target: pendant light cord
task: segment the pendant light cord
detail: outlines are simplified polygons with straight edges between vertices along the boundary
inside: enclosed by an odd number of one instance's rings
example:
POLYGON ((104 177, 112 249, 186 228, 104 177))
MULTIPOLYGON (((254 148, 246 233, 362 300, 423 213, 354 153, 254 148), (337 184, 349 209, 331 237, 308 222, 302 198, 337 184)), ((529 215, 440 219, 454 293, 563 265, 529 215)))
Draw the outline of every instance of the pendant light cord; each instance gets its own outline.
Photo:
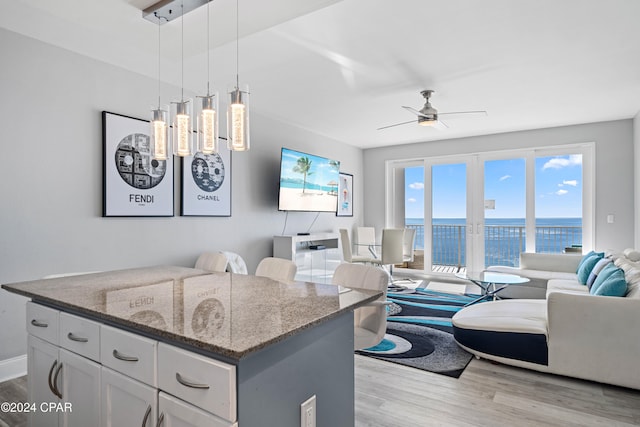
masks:
POLYGON ((210 67, 210 12, 209 8, 210 0, 208 0, 207 3, 207 97, 210 96, 210 78, 211 74, 210 67))
POLYGON ((239 0, 236 0, 236 87, 239 91, 239 35, 239 0))
POLYGON ((182 61, 181 70, 181 101, 184 102, 184 1, 181 4, 181 13, 182 11, 181 18, 181 63, 182 61))
POLYGON ((161 75, 160 77, 161 62, 160 58, 161 52, 161 32, 160 30, 161 26, 160 21, 161 19, 155 11, 155 15, 158 20, 158 110, 160 110, 161 102, 161 95, 160 97, 161 91, 161 75))

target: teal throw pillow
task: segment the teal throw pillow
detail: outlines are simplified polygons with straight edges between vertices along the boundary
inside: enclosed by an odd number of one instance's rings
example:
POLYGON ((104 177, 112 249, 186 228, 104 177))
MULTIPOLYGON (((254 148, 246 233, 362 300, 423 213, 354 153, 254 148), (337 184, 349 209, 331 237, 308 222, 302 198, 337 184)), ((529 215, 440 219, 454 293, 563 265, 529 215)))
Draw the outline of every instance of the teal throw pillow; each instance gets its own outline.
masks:
POLYGON ((618 270, 618 267, 615 266, 614 263, 609 263, 601 270, 594 282, 589 290, 590 294, 595 295, 597 290, 611 274, 618 270))
POLYGON ((614 272, 609 275, 607 279, 598 287, 593 295, 607 296, 618 297, 622 297, 626 295, 627 289, 627 284, 625 278, 624 273, 621 269, 617 268, 614 272))
POLYGON ((591 251, 583 256, 578 265, 576 272, 577 273, 580 268, 585 261, 594 255, 598 255, 601 258, 605 257, 604 256, 604 252, 598 252, 598 253, 592 250, 593 251, 591 251))
POLYGON ((582 285, 586 285, 589 276, 595 266, 602 258, 602 257, 597 254, 593 254, 585 259, 583 263, 579 267, 577 272, 578 280, 582 285))
POLYGON ((610 263, 613 261, 609 258, 604 258, 599 260, 593 268, 591 272, 588 277, 586 284, 590 290, 592 286, 600 272, 610 263))

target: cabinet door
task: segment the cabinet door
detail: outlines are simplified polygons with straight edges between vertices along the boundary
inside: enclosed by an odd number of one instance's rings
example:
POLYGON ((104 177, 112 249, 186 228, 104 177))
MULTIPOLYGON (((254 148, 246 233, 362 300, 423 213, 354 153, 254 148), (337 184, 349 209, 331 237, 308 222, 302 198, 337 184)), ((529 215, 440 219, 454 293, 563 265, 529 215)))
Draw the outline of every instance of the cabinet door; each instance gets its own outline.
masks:
POLYGON ((54 427, 58 425, 58 414, 55 412, 41 411, 40 408, 42 403, 57 403, 59 400, 53 389, 51 384, 55 371, 59 365, 58 356, 58 347, 44 341, 31 335, 28 335, 28 374, 27 379, 28 397, 28 401, 35 404, 37 411, 28 413, 29 426, 34 427, 54 427))
POLYGON ((212 414, 167 394, 160 392, 158 397, 159 405, 159 416, 162 421, 158 423, 158 427, 200 427, 204 426, 211 427, 232 427, 237 426, 237 424, 226 421, 212 414))
POLYGON ((155 427, 157 418, 157 389, 151 387, 103 366, 101 370, 101 401, 102 427, 155 427))
POLYGON ((100 365, 90 360, 60 348, 59 353, 62 366, 62 373, 58 382, 58 388, 61 392, 63 404, 72 409, 59 412, 59 425, 63 427, 79 427, 98 426, 100 422, 100 365))

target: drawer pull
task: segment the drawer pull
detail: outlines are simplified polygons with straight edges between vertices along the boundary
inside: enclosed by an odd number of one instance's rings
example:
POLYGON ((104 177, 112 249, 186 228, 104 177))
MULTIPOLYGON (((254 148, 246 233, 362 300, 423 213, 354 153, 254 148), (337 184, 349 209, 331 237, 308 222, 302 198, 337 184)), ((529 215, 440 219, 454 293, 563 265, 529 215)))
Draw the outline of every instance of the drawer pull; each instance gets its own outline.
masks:
POLYGON ((114 349, 112 354, 115 358, 120 360, 132 362, 136 362, 139 361, 139 358, 134 356, 127 356, 120 353, 115 349, 114 349))
POLYGON ((164 419, 164 413, 161 413, 161 414, 157 421, 156 426, 156 427, 160 427, 163 423, 164 419))
POLYGON ((41 327, 45 328, 48 327, 48 324, 43 322, 39 322, 38 320, 34 319, 31 322, 32 325, 37 327, 41 327))
POLYGON ((184 379, 182 377, 179 373, 176 373, 176 380, 183 385, 188 387, 200 389, 208 389, 211 387, 207 384, 200 384, 191 382, 184 379))
POLYGON ((54 391, 57 396, 61 399, 63 398, 62 394, 59 390, 57 386, 57 382, 58 376, 60 373, 64 364, 60 363, 55 373, 54 378, 52 384, 55 390, 54 391))
POLYGON ((141 427, 146 427, 147 423, 147 419, 148 420, 152 410, 151 405, 148 405, 148 407, 145 413, 144 417, 142 421, 141 427))
POLYGON ((69 339, 73 341, 85 343, 88 342, 88 338, 80 337, 77 336, 70 332, 67 336, 68 336, 69 339))

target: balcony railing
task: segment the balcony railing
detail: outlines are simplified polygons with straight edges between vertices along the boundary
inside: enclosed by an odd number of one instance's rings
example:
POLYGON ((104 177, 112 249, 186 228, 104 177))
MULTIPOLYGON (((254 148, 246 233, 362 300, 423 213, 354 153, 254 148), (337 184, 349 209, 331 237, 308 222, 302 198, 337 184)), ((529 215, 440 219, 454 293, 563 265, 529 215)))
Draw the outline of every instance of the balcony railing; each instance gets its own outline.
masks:
MULTIPOLYGON (((485 266, 494 265, 519 266, 519 253, 525 251, 525 226, 495 225, 484 225, 485 253, 485 266)), ((431 251, 432 265, 463 268, 466 264, 465 252, 467 231, 465 225, 453 225, 440 224, 432 225, 433 241, 431 251)), ((568 247, 580 246, 582 242, 582 226, 536 226, 535 236, 536 242, 536 252, 543 253, 561 253, 568 247)), ((407 225, 406 228, 416 228, 416 249, 424 249, 424 225, 407 225)))

